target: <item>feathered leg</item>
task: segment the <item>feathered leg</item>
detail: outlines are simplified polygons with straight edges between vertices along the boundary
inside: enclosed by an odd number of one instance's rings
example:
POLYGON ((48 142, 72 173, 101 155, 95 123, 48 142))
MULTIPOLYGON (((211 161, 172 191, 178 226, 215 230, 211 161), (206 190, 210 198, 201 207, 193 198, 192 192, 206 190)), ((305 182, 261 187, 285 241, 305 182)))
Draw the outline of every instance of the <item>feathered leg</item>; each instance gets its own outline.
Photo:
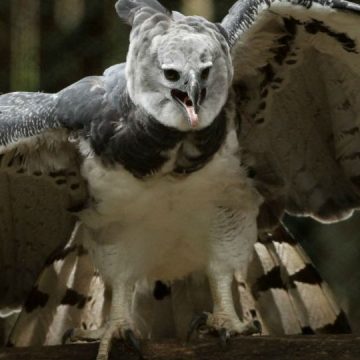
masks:
POLYGON ((251 321, 241 321, 236 312, 234 303, 232 290, 233 272, 211 268, 208 272, 209 281, 214 304, 213 313, 208 316, 207 321, 207 325, 215 329, 221 333, 225 331, 227 336, 238 334, 248 335, 259 332, 260 330, 257 322, 251 321))
POLYGON ((106 360, 110 351, 113 338, 121 338, 130 343, 136 350, 140 352, 139 345, 135 337, 141 336, 135 328, 131 315, 131 310, 134 287, 134 282, 122 282, 117 284, 113 288, 113 300, 111 309, 109 322, 106 324, 104 332, 101 338, 97 359, 98 360, 106 360))
POLYGON ((135 284, 134 277, 126 272, 122 265, 125 261, 124 259, 128 254, 119 253, 119 248, 117 244, 99 243, 102 234, 94 230, 84 227, 84 243, 104 280, 106 287, 112 291, 112 298, 109 318, 103 327, 95 330, 75 329, 65 335, 64 341, 70 340, 71 342, 80 341, 91 341, 100 340, 100 343, 97 360, 107 360, 110 351, 113 339, 123 339, 135 350, 140 353, 138 338, 140 337, 140 333, 137 329, 133 320, 132 308, 135 284))
POLYGON ((113 296, 109 319, 103 327, 95 330, 73 329, 72 331, 65 335, 66 339, 72 342, 81 341, 95 341, 100 340, 97 360, 107 360, 111 349, 112 341, 115 339, 123 339, 136 351, 140 354, 140 347, 138 339, 140 337, 140 333, 137 329, 132 318, 132 304, 134 289, 134 282, 130 281, 120 281, 112 286, 113 292, 113 296))
POLYGON ((233 296, 232 288, 235 272, 244 273, 251 258, 252 249, 257 237, 256 220, 257 211, 250 209, 236 211, 228 208, 222 207, 218 209, 214 223, 214 228, 211 233, 212 238, 211 241, 210 260, 206 270, 209 281, 213 302, 213 313, 204 313, 198 318, 193 321, 190 327, 189 336, 195 329, 204 325, 219 334, 223 344, 229 336, 237 334, 242 334, 246 335, 256 333, 261 331, 259 322, 251 320, 241 321, 236 311, 233 296))

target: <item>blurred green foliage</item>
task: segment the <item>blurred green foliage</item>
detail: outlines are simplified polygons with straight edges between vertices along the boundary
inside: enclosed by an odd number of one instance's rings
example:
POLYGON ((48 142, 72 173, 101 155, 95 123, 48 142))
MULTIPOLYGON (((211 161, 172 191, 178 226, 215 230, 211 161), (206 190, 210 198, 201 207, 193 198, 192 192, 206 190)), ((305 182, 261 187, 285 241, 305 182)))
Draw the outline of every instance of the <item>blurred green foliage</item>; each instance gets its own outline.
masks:
MULTIPOLYGON (((21 90, 38 90, 50 92, 55 92, 85 76, 102 73, 103 69, 114 63, 123 61, 126 56, 129 28, 119 20, 114 9, 114 0, 97 1, 81 0, 40 0, 38 23, 31 25, 38 27, 40 45, 39 50, 39 75, 38 88, 21 88, 21 90)), ((2 55, 0 61, 0 92, 6 92, 12 90, 20 90, 21 81, 17 83, 12 83, 12 67, 17 57, 26 57, 27 53, 14 53, 14 33, 18 31, 26 32, 31 30, 19 27, 17 21, 23 20, 19 14, 21 10, 14 8, 13 0, 1 0, 0 5, 0 50, 2 55)), ((28 71, 34 71, 34 67, 29 63, 28 71)), ((24 0, 31 4, 32 1, 24 0)))
MULTIPOLYGON (((125 60, 128 46, 129 27, 118 18, 114 9, 115 0, 0 0, 0 93, 17 90, 55 92, 87 75, 101 74, 106 67, 125 60), (35 35, 29 38, 29 34, 35 35)), ((215 20, 220 21, 234 1, 211 2, 207 0, 207 6, 213 6, 215 20)), ((189 0, 167 0, 162 3, 170 9, 181 11, 189 0)), ((193 6, 197 0, 191 0, 193 6)))

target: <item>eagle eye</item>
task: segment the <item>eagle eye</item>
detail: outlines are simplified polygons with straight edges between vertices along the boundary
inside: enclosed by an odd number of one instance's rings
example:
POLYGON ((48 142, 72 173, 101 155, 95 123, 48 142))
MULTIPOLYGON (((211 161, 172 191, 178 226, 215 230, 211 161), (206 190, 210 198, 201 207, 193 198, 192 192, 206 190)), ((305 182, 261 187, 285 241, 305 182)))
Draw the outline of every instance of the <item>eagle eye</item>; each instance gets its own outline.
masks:
POLYGON ((207 80, 209 76, 210 72, 210 67, 208 67, 204 69, 201 74, 201 79, 203 80, 207 80))
POLYGON ((178 81, 180 78, 180 73, 178 71, 171 69, 166 69, 168 70, 164 70, 164 74, 167 80, 174 82, 178 81))

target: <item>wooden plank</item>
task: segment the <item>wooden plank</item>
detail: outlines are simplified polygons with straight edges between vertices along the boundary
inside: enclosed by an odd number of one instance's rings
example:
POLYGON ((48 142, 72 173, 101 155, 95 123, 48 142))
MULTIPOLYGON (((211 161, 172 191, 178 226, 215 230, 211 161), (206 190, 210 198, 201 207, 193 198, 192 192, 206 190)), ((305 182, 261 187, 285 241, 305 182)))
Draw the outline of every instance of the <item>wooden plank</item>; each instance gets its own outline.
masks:
MULTIPOLYGON (((285 337, 244 337, 233 339, 226 350, 221 349, 217 340, 213 340, 195 343, 188 345, 169 340, 158 343, 149 342, 144 344, 143 352, 147 360, 233 360, 237 359, 246 360, 295 360, 299 359, 314 360, 323 360, 327 359, 336 360, 358 360, 360 356, 360 336, 348 335, 340 336, 307 336, 285 337)), ((95 360, 98 344, 81 344, 36 348, 6 348, 0 349, 0 360, 7 360, 80 360, 95 360)), ((138 359, 137 355, 121 344, 117 344, 112 351, 111 360, 119 359, 128 360, 138 359)))

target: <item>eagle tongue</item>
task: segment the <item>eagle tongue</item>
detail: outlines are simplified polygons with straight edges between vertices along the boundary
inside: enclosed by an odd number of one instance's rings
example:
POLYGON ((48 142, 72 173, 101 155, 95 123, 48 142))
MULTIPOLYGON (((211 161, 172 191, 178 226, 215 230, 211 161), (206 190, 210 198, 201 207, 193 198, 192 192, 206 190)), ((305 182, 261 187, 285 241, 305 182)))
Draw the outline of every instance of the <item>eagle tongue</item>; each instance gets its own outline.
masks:
POLYGON ((195 108, 192 104, 191 102, 191 106, 188 102, 189 101, 185 101, 185 108, 187 112, 189 119, 190 124, 192 128, 196 128, 198 126, 199 120, 198 115, 195 110, 195 108))

